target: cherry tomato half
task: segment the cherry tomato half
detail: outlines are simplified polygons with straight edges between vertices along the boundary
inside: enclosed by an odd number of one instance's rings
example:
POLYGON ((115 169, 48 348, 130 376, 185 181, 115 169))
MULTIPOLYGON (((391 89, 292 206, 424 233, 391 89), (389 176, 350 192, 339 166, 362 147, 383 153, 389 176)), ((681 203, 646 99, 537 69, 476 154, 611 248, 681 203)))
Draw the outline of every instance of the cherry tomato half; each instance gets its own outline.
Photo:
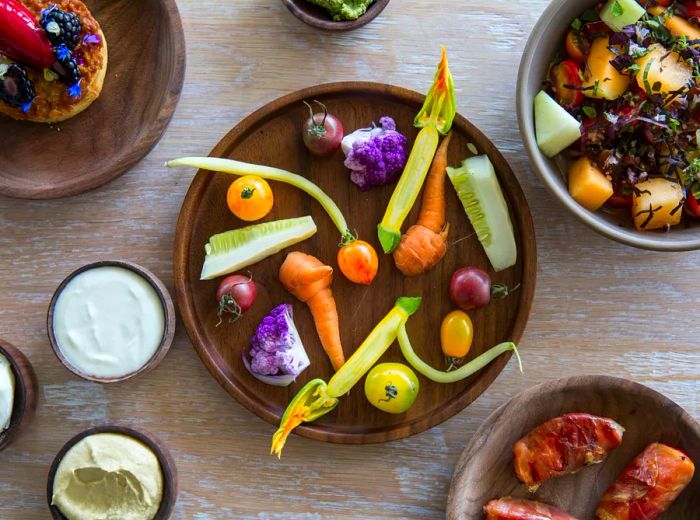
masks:
POLYGON ((580 69, 577 63, 571 59, 567 59, 552 68, 551 77, 554 91, 558 102, 563 106, 568 108, 580 105, 584 101, 585 97, 582 91, 576 88, 581 87, 583 82, 580 76, 580 69))
POLYGON ((442 350, 444 355, 449 358, 462 358, 466 356, 470 350, 473 339, 473 324, 469 316, 464 311, 456 310, 449 313, 443 320, 441 327, 440 334, 442 350))
POLYGON ((274 202, 274 198, 273 193, 268 183, 262 178, 255 176, 245 176, 239 178, 231 184, 227 193, 227 203, 230 210, 235 216, 244 221, 253 221, 258 220, 266 216, 272 209, 274 202))
POLYGON ((673 0, 656 0, 656 4, 662 7, 667 7, 671 4, 673 0))
POLYGON ((357 284, 370 285, 378 271, 378 256, 375 249, 367 242, 360 240, 355 240, 342 246, 338 252, 337 259, 340 269, 347 279, 357 284))
POLYGON ((372 368, 365 380, 365 394, 369 402, 377 408, 385 412, 395 414, 404 413, 413 405, 417 397, 419 389, 419 381, 413 370, 407 366, 400 363, 381 363, 372 368))
MULTIPOLYGON (((700 6, 696 0, 685 0, 681 3, 685 9, 686 15, 688 19, 693 18, 700 18, 700 6)), ((662 5, 664 4, 659 4, 662 5)))
POLYGON ((687 212, 691 216, 696 218, 700 218, 700 203, 697 198, 688 192, 685 205, 686 214, 687 212))
POLYGON ((565 44, 566 50, 569 57, 577 63, 583 65, 586 59, 590 45, 588 41, 579 33, 571 29, 567 34, 565 44))

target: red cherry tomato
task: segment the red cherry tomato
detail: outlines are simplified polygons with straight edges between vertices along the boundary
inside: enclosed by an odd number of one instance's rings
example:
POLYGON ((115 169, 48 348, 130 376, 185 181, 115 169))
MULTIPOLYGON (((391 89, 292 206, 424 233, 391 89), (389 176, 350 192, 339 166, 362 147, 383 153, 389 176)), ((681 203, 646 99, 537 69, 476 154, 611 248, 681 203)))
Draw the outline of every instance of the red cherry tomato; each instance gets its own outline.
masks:
POLYGON ((577 63, 571 59, 567 59, 553 67, 551 74, 553 88, 557 101, 563 106, 569 108, 577 106, 584 102, 585 97, 581 90, 577 90, 577 87, 581 87, 583 82, 580 76, 580 69, 577 63))
POLYGON ((565 43, 566 51, 570 58, 579 64, 584 65, 589 49, 590 43, 584 39, 582 35, 573 29, 568 32, 565 43))
POLYGON ((695 218, 700 218, 700 203, 697 198, 690 193, 688 193, 686 198, 685 209, 686 213, 695 218))
POLYGON ((612 207, 619 208, 630 208, 633 203, 633 196, 630 194, 626 194, 615 192, 610 197, 606 202, 606 204, 612 207))
POLYGON ((368 285, 372 282, 378 271, 378 256, 375 250, 369 243, 359 240, 355 240, 342 246, 338 252, 337 259, 341 271, 349 281, 359 284, 368 285))
MULTIPOLYGON (((686 16, 688 19, 693 18, 700 18, 700 6, 696 0, 686 0, 681 3, 686 12, 686 16)), ((659 2, 657 1, 660 5, 664 5, 659 2)))
POLYGON ((311 116, 305 121, 303 129, 303 139, 306 146, 312 154, 319 156, 328 156, 333 154, 340 149, 344 133, 343 125, 337 117, 329 113, 325 105, 317 101, 315 102, 322 107, 323 112, 314 114, 311 105, 307 104, 311 116))
POLYGON ((452 301, 462 309, 466 311, 481 308, 486 306, 490 303, 492 294, 490 277, 486 272, 480 269, 471 267, 466 267, 458 270, 452 275, 450 286, 450 294, 452 301))
POLYGON ((230 314, 234 321, 238 320, 254 303, 257 297, 257 288, 251 276, 237 275, 232 275, 223 279, 220 284, 216 295, 218 306, 218 315, 220 319, 225 314, 230 314))
POLYGON ((44 30, 40 27, 32 13, 21 3, 16 0, 0 0, 0 53, 20 63, 32 66, 40 70, 51 67, 55 61, 51 45, 44 30))
POLYGON ((673 0, 656 0, 656 4, 662 7, 667 7, 671 4, 673 0))
POLYGON ((584 30, 586 34, 590 37, 603 35, 611 33, 612 31, 605 22, 599 20, 599 21, 588 23, 584 25, 584 30))

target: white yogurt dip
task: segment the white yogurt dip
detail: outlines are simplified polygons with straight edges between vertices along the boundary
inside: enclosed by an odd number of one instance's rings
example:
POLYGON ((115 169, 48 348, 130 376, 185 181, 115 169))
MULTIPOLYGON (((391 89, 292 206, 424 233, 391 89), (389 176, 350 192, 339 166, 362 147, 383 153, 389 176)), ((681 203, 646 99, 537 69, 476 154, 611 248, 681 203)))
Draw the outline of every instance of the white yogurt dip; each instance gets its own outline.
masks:
POLYGON ((105 266, 89 269, 75 276, 62 290, 55 304, 53 320, 53 329, 58 347, 68 362, 79 371, 86 375, 104 378, 122 377, 137 371, 151 359, 161 343, 165 328, 164 308, 158 294, 148 281, 134 271, 120 267, 105 266))
POLYGON ((6 430, 9 427, 14 405, 15 380, 11 365, 7 359, 0 353, 0 431, 6 430))

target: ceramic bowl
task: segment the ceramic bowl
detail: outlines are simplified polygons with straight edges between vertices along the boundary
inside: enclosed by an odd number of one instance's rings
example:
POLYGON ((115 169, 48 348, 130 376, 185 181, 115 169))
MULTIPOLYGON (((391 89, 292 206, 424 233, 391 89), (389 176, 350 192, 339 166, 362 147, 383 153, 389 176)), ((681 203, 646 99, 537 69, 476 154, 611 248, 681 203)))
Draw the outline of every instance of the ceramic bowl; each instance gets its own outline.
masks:
POLYGON ((366 13, 355 20, 343 21, 334 21, 326 10, 311 3, 307 0, 282 0, 283 4, 298 18, 309 25, 323 30, 340 32, 353 30, 363 26, 369 23, 383 11, 389 2, 389 0, 375 0, 369 7, 366 13))
POLYGON ((107 260, 91 263, 81 267, 66 277, 56 290, 50 302, 47 317, 47 331, 50 343, 54 353, 63 365, 69 370, 80 377, 89 381, 101 383, 109 383, 122 382, 148 372, 153 369, 164 359, 173 341, 176 319, 173 301, 165 285, 149 270, 132 262, 107 260), (83 372, 72 364, 64 355, 54 333, 54 322, 55 306, 59 296, 68 283, 78 275, 88 270, 100 267, 118 267, 130 270, 142 277, 154 288, 160 299, 164 312, 164 334, 159 346, 151 359, 139 369, 123 376, 106 378, 92 375, 83 372))
POLYGON ((102 433, 110 433, 121 434, 136 439, 148 447, 156 456, 160 464, 163 477, 163 492, 161 504, 153 520, 166 520, 170 518, 177 502, 178 486, 178 476, 175 462, 167 447, 157 436, 143 429, 116 424, 103 424, 88 429, 71 438, 61 449, 56 456, 50 468, 47 483, 47 496, 48 506, 53 520, 67 520, 58 508, 52 505, 53 483, 58 466, 68 451, 81 440, 92 435, 102 433))
POLYGON ((639 248, 661 251, 684 251, 700 249, 700 226, 694 225, 685 228, 681 225, 667 233, 649 231, 645 232, 635 230, 627 215, 603 209, 596 212, 590 212, 578 204, 568 193, 565 171, 555 160, 547 158, 539 149, 536 142, 534 122, 533 99, 540 89, 554 55, 561 45, 572 20, 580 15, 582 11, 597 4, 598 0, 554 0, 546 9, 535 26, 528 41, 521 61, 517 85, 517 110, 521 134, 534 171, 542 180, 549 191, 575 216, 598 233, 625 244, 639 248))
POLYGON ((33 417, 37 404, 37 379, 31 364, 25 355, 18 349, 0 338, 0 352, 10 363, 15 380, 15 390, 13 412, 8 430, 0 432, 0 451, 7 448, 29 424, 33 417))

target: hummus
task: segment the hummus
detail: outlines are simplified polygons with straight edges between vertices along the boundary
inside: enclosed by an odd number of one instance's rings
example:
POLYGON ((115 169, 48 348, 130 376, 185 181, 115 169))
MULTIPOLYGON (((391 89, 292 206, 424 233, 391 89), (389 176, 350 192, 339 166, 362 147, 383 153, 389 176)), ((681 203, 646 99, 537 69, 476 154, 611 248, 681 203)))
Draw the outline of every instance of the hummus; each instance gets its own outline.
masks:
POLYGON ((0 354, 0 431, 6 430, 9 427, 14 405, 15 380, 12 368, 9 362, 4 356, 0 354))
POLYGON ((53 482, 52 504, 58 507, 68 520, 152 520, 160 507, 163 491, 163 477, 159 462, 155 454, 139 440, 121 434, 101 433, 86 437, 73 446, 65 455, 58 466, 53 482))
POLYGON ((326 9, 331 15, 335 21, 351 20, 355 20, 364 14, 369 6, 375 1, 373 0, 308 0, 312 3, 326 9))

